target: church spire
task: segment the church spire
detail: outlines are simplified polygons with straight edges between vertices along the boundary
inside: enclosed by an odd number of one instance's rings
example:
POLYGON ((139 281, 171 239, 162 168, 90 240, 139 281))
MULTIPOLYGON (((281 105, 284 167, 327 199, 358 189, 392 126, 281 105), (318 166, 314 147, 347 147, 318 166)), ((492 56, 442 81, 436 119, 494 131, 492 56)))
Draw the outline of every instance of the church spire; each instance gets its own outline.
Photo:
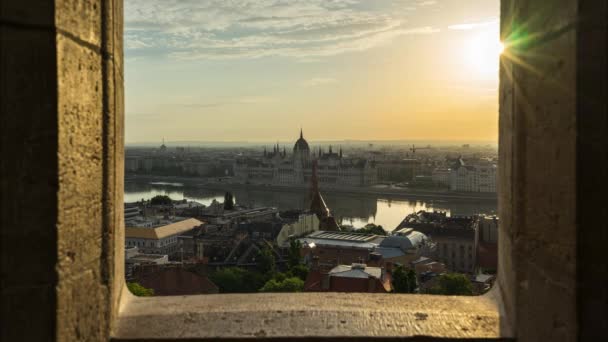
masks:
POLYGON ((318 168, 318 162, 315 158, 312 163, 312 171, 310 193, 310 197, 311 201, 310 206, 310 211, 318 216, 319 222, 319 230, 339 231, 340 228, 337 222, 333 216, 331 216, 330 211, 325 202, 321 194, 319 189, 318 168))
POLYGON ((321 219, 329 216, 329 210, 326 205, 320 193, 318 181, 318 164, 317 160, 313 160, 312 165, 312 171, 310 189, 310 197, 311 201, 310 210, 317 215, 319 219, 321 219))

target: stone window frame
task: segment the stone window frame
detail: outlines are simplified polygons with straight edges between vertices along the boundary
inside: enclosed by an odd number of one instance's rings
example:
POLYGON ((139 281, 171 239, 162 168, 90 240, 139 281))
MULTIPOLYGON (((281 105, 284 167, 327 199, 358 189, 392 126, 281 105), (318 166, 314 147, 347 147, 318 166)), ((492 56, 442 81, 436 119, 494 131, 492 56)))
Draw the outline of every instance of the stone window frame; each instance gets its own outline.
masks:
MULTIPOLYGON (((348 337, 354 338, 385 337, 401 338, 423 336, 458 339, 479 338, 508 338, 513 335, 502 311, 501 294, 498 285, 485 295, 473 297, 399 294, 321 293, 228 294, 154 297, 143 298, 133 296, 126 287, 122 263, 124 259, 122 205, 115 205, 115 217, 119 223, 115 232, 114 263, 116 291, 119 295, 113 305, 118 308, 112 327, 112 338, 117 341, 144 340, 154 338, 168 340, 182 339, 251 338, 309 338, 348 337)), ((121 178, 124 162, 123 137, 115 136, 115 164, 117 175, 113 191, 115 203, 122 203, 122 193, 124 186, 121 178)), ((116 123, 124 124, 124 109, 116 107, 116 123)), ((121 22, 115 21, 113 25, 122 31, 121 22)), ((124 91, 121 86, 115 88, 116 93, 124 91)), ((122 2, 114 0, 115 4, 122 2)))
POLYGON ((122 0, 7 0, 0 2, 0 109, 3 115, 0 127, 1 181, 1 302, 3 325, 0 333, 3 340, 114 341, 236 339, 247 337, 311 340, 333 337, 340 340, 389 337, 414 339, 422 335, 456 340, 483 336, 509 340, 512 336, 529 341, 560 341, 591 340, 606 333, 607 317, 596 313, 605 309, 608 279, 604 269, 607 214, 604 205, 608 184, 608 161, 599 157, 608 151, 607 116, 607 30, 608 2, 593 0, 501 0, 501 36, 517 33, 524 43, 513 52, 525 64, 501 63, 499 127, 499 263, 497 285, 488 295, 477 297, 305 293, 133 298, 124 284, 124 227, 123 212, 124 166, 123 31, 122 0), (551 56, 541 60, 524 52, 532 48, 536 56, 551 56), (33 244, 25 256, 17 259, 15 255, 33 244))

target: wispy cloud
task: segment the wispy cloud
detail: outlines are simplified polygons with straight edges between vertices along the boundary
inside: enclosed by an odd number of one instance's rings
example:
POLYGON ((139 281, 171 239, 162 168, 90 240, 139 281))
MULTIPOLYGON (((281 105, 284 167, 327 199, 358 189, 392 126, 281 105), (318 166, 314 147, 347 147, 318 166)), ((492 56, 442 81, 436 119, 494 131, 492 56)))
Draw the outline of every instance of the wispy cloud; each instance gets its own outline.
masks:
POLYGON ((498 25, 500 19, 496 18, 492 18, 490 19, 485 21, 475 22, 456 24, 448 26, 449 31, 450 30, 470 30, 489 26, 498 25))
POLYGON ((181 107, 191 109, 201 109, 214 108, 226 106, 230 105, 247 104, 247 105, 264 104, 277 102, 279 100, 277 98, 269 96, 261 96, 253 95, 251 96, 243 96, 231 98, 223 99, 218 101, 202 102, 193 101, 193 99, 184 97, 182 102, 167 103, 162 105, 169 107, 181 107))
POLYGON ((315 77, 317 78, 312 78, 301 83, 302 86, 306 87, 310 87, 329 84, 336 83, 338 82, 338 80, 334 78, 322 77, 315 77))
MULTIPOLYGON (((125 45, 128 51, 154 51, 163 50, 167 56, 179 59, 203 59, 254 58, 268 56, 285 56, 303 59, 335 55, 347 52, 366 50, 387 42, 401 35, 434 33, 438 30, 431 27, 410 27, 404 18, 397 15, 389 7, 382 9, 371 6, 363 0, 150 0, 131 0, 125 3, 125 45)), ((425 7, 437 2, 431 0, 408 3, 412 7, 425 7)))
POLYGON ((425 1, 421 1, 417 3, 417 5, 422 7, 427 6, 431 6, 437 4, 437 1, 435 0, 427 0, 425 1))

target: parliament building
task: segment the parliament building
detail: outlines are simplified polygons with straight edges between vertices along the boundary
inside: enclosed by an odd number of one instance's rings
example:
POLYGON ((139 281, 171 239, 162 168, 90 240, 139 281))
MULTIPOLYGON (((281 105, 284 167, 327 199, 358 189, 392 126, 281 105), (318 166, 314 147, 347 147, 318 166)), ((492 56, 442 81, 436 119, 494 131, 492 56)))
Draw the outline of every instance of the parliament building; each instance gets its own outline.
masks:
POLYGON ((338 152, 333 152, 332 147, 326 152, 319 148, 317 152, 312 152, 301 130, 299 139, 295 142, 292 155, 288 155, 286 149, 281 150, 278 144, 274 146, 272 151, 264 150, 263 156, 256 158, 249 157, 237 159, 234 168, 235 178, 241 182, 253 184, 288 185, 305 185, 309 184, 312 173, 313 160, 317 161, 319 183, 328 186, 348 186, 357 187, 373 185, 377 183, 377 169, 374 161, 360 158, 344 158, 341 147, 338 152))

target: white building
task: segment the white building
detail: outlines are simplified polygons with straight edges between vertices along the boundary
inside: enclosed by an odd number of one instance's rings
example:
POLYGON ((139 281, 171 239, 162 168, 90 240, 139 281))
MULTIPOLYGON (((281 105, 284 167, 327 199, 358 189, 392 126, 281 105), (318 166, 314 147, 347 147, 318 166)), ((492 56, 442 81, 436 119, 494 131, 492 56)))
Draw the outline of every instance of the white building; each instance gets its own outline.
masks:
POLYGON ((461 158, 451 167, 449 183, 451 191, 470 192, 496 192, 497 176, 497 165, 490 161, 485 160, 476 162, 471 164, 466 164, 461 158))
POLYGON ((438 185, 449 186, 450 182, 450 178, 451 170, 447 168, 439 168, 432 171, 432 180, 434 184, 438 185))
POLYGON ((179 247, 178 236, 203 224, 204 223, 194 218, 190 218, 166 225, 154 227, 125 227, 125 241, 126 247, 137 247, 142 254, 154 254, 167 255, 171 256, 179 252, 179 247))
POLYGON ((289 237, 301 237, 308 234, 319 230, 319 220, 317 216, 313 213, 304 213, 299 215, 298 219, 292 222, 286 223, 284 224, 276 238, 278 246, 282 247, 286 247, 289 243, 289 237))

